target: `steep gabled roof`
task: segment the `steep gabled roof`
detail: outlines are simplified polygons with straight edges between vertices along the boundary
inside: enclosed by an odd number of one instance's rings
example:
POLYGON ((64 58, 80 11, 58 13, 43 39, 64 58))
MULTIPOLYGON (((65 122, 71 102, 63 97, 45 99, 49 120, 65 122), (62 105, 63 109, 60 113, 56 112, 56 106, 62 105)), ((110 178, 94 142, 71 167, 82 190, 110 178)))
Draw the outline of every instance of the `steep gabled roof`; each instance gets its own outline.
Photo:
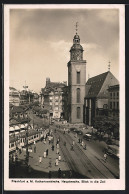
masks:
POLYGON ((107 98, 108 96, 108 90, 109 86, 111 86, 119 84, 119 82, 115 77, 109 70, 108 72, 106 72, 102 74, 96 76, 89 79, 86 84, 86 98, 97 98, 95 97, 102 98, 107 98))
POLYGON ((108 74, 110 72, 105 72, 105 73, 98 75, 89 79, 86 84, 86 89, 89 89, 88 94, 87 93, 86 98, 90 98, 97 97, 97 96, 99 93, 108 74))

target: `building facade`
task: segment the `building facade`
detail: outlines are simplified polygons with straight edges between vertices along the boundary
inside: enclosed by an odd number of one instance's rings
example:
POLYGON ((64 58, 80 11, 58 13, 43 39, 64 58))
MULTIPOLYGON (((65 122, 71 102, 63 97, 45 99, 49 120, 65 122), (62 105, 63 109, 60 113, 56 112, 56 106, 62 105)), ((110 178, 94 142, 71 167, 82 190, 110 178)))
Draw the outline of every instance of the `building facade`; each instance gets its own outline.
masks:
POLYGON ((69 108, 68 114, 69 122, 72 123, 83 123, 84 102, 85 92, 86 73, 86 60, 83 60, 83 48, 80 44, 80 38, 78 34, 76 33, 73 40, 73 45, 70 50, 70 60, 67 65, 68 69, 68 110, 69 108))
POLYGON ((109 106, 108 115, 111 117, 119 117, 119 85, 112 85, 114 86, 110 86, 108 89, 109 95, 108 108, 109 106))
POLYGON ((67 82, 59 83, 61 82, 52 82, 51 83, 50 78, 46 78, 46 84, 45 89, 44 87, 41 91, 41 100, 43 107, 48 109, 50 113, 50 117, 55 119, 59 119, 64 117, 64 109, 63 106, 64 108, 63 96, 62 98, 63 94, 63 89, 67 84, 67 82))
POLYGON ((20 94, 15 88, 11 87, 9 87, 9 104, 16 105, 14 106, 19 106, 20 102, 20 94))
POLYGON ((91 125, 93 124, 93 120, 98 116, 108 116, 109 104, 109 94, 108 90, 111 86, 119 84, 119 82, 118 81, 110 71, 104 73, 91 78, 87 81, 86 86, 86 91, 85 102, 84 107, 85 105, 84 121, 87 125, 91 125))

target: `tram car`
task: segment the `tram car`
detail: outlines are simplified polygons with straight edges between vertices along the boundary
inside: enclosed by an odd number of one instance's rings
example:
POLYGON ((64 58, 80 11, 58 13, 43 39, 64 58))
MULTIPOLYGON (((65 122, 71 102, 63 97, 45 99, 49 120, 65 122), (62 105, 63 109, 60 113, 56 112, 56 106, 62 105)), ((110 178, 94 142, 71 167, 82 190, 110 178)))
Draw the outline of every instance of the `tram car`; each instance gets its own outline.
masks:
POLYGON ((28 134, 27 136, 26 132, 22 133, 18 136, 14 137, 10 137, 9 140, 9 152, 12 152, 16 150, 17 149, 21 149, 21 148, 26 146, 27 142, 27 137, 28 139, 28 145, 33 144, 33 143, 38 141, 43 137, 43 133, 45 132, 42 131, 31 130, 27 132, 29 133, 28 134))

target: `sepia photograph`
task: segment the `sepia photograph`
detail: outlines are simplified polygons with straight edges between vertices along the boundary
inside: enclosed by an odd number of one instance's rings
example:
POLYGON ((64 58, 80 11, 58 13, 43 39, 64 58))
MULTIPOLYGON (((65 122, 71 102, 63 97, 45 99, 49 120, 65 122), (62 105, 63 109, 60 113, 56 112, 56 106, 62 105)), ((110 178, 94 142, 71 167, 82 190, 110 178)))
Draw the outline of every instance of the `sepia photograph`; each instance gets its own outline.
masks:
POLYGON ((5 5, 4 6, 4 184, 5 190, 114 190, 125 190, 125 85, 124 81, 125 77, 124 41, 124 5, 35 5, 5 5))

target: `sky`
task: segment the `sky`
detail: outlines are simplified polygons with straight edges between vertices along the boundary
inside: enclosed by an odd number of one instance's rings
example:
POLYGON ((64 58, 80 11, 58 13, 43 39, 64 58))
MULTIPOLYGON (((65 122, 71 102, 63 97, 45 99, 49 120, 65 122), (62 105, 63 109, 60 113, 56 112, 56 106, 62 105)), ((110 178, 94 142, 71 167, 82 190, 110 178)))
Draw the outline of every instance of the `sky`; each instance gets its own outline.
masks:
POLYGON ((67 64, 70 59, 70 49, 73 43, 73 38, 76 32, 75 27, 76 22, 78 22, 78 33, 80 37, 80 43, 83 47, 84 50, 83 55, 83 59, 87 61, 86 68, 86 80, 91 77, 108 71, 108 62, 111 61, 111 71, 119 81, 119 10, 114 8, 115 9, 10 9, 10 61, 9 65, 10 79, 10 86, 14 87, 19 90, 23 89, 23 85, 28 85, 29 89, 39 93, 43 87, 45 87, 46 78, 49 77, 52 82, 59 82, 68 81, 67 64))

